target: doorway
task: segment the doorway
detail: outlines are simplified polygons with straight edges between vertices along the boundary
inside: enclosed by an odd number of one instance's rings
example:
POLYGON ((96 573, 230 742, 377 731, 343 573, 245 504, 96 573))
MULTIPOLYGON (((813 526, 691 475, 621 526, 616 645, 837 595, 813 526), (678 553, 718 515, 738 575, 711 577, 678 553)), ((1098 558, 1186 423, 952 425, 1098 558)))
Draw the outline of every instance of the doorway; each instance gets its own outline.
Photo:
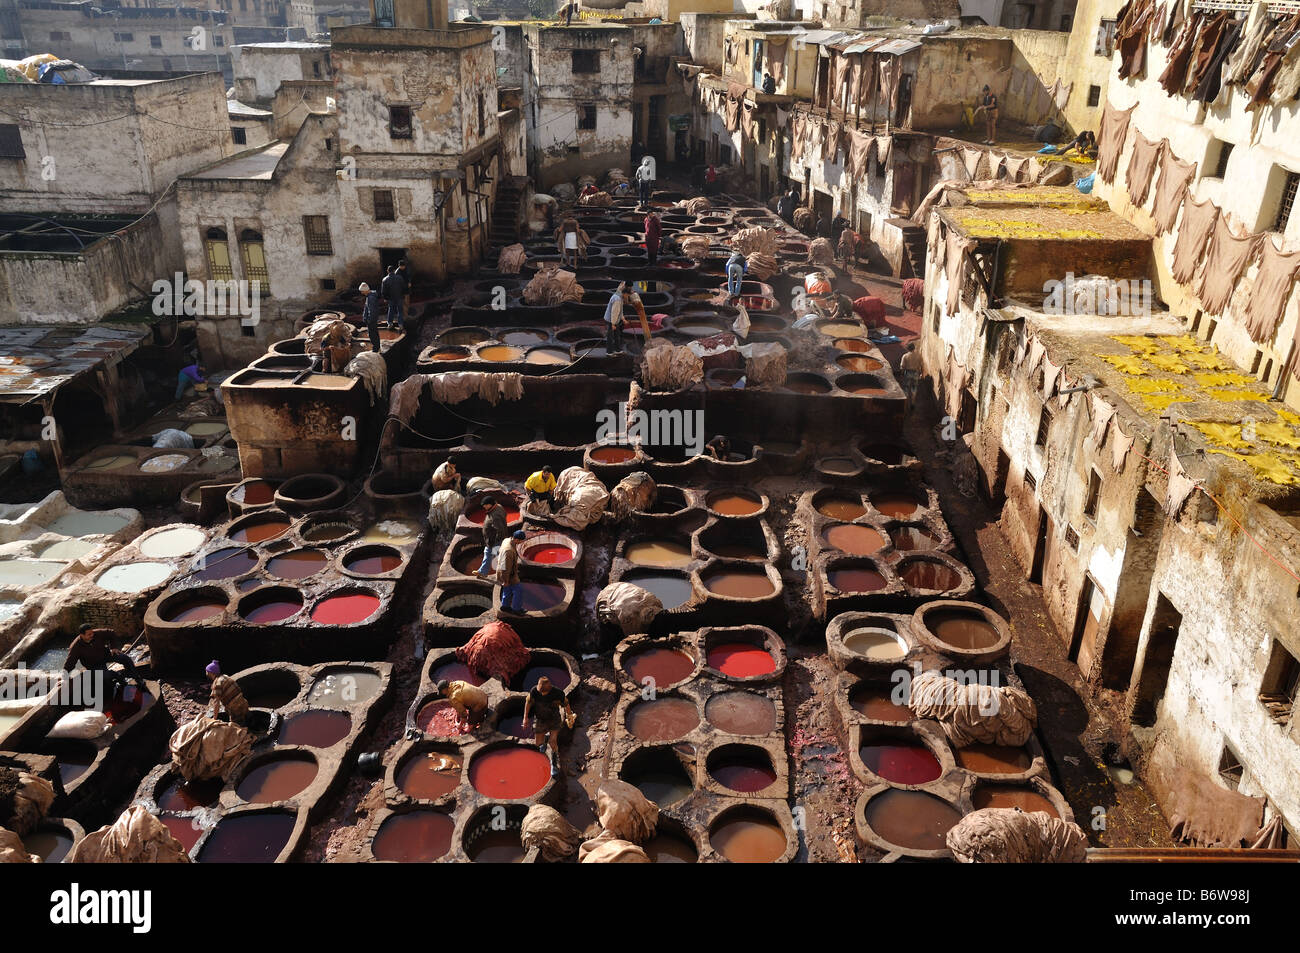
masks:
POLYGON ((1040 506, 1038 511, 1039 515, 1037 536, 1028 581, 1040 585, 1042 584, 1044 567, 1046 559, 1048 536, 1050 529, 1050 519, 1044 508, 1040 506))
POLYGON ((1068 657, 1075 664, 1086 678, 1095 657, 1097 641, 1101 631, 1105 601, 1091 576, 1086 574, 1080 593, 1068 657))
MULTIPOLYGON (((386 273, 389 266, 396 268, 400 261, 406 258, 406 248, 379 248, 380 272, 381 277, 386 273)), ((408 262, 408 271, 410 266, 408 262)))
POLYGON ((1159 705, 1165 693, 1181 625, 1182 616, 1163 594, 1158 594, 1149 637, 1143 659, 1130 721, 1136 726, 1149 727, 1154 725, 1157 717, 1159 705))

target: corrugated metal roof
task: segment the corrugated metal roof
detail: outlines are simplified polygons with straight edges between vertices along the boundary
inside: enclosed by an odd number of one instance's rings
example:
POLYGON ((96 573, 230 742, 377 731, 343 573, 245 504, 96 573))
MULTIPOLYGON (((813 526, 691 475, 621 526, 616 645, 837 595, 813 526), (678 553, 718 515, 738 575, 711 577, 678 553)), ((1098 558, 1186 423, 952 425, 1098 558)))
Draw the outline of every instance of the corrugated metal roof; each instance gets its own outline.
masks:
POLYGON ((874 52, 881 54, 901 55, 905 54, 921 47, 921 43, 912 40, 900 39, 891 40, 876 48, 874 52))
POLYGON ((0 328, 0 402, 25 403, 51 393, 70 380, 105 363, 114 364, 135 350, 149 334, 149 330, 123 330, 96 326, 85 328, 0 328))

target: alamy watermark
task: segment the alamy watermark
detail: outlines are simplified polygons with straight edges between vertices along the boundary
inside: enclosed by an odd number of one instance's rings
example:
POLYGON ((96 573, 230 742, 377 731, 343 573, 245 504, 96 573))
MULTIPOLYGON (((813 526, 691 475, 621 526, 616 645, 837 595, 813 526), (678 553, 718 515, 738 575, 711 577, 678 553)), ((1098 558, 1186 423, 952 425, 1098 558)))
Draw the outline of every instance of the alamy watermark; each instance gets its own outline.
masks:
POLYGON ((160 278, 154 282, 151 289, 154 295, 152 306, 154 316, 179 317, 239 315, 241 326, 256 326, 260 320, 261 284, 260 280, 186 280, 182 273, 176 273, 173 278, 160 278))
POLYGON ((603 444, 640 444, 648 446, 675 446, 684 448, 693 455, 703 454, 705 442, 704 410, 662 409, 647 410, 635 409, 629 412, 624 402, 619 404, 617 410, 603 409, 597 413, 597 442, 603 444))
POLYGON ((1153 283, 1147 279, 1114 280, 1101 276, 1090 275, 1076 278, 1073 272, 1068 272, 1063 280, 1053 279, 1046 281, 1043 286, 1045 297, 1042 309, 1044 313, 1052 315, 1105 316, 1143 316, 1152 314, 1154 300, 1153 283))

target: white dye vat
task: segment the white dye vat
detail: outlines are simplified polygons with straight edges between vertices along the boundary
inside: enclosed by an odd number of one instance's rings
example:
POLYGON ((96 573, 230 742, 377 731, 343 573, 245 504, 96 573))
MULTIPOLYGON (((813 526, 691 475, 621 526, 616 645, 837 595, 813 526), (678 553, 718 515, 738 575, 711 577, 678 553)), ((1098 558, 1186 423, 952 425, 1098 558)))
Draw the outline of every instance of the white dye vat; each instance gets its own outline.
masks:
POLYGON ((142 555, 153 558, 169 558, 187 555, 195 551, 202 545, 206 538, 202 531, 189 527, 179 526, 160 531, 150 536, 141 542, 139 547, 142 555))
POLYGON ((55 576, 66 566, 62 562, 42 562, 30 559, 11 559, 0 561, 0 585, 32 586, 46 582, 55 576))
POLYGON ((79 559, 96 549, 98 544, 77 538, 71 538, 53 543, 40 550, 39 555, 42 559, 73 560, 79 559))
POLYGON ((137 592, 157 586, 164 582, 172 573, 172 568, 168 564, 152 562, 140 562, 113 566, 101 574, 96 582, 99 587, 111 591, 127 593, 137 592))
POLYGON ((72 537, 102 534, 108 535, 116 532, 128 524, 129 518, 116 513, 106 512, 90 512, 73 510, 63 514, 46 527, 49 531, 72 537))
POLYGON ((0 624, 16 616, 20 612, 23 602, 16 600, 0 600, 0 624))
POLYGON ((185 427, 185 432, 193 436, 200 437, 206 437, 215 435, 224 432, 228 429, 224 422, 196 422, 185 427))
POLYGON ((150 458, 140 465, 140 470, 144 472, 163 472, 176 469, 185 465, 189 459, 188 455, 176 453, 178 454, 164 454, 150 458))

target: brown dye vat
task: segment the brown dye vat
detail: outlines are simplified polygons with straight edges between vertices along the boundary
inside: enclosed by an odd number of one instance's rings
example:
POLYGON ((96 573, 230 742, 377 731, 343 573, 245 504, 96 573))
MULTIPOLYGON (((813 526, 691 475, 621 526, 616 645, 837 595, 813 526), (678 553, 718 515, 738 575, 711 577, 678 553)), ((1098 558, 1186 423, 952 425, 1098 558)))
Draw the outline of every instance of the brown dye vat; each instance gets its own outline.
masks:
POLYGON ((691 676, 695 669, 695 660, 683 650, 665 646, 655 646, 637 652, 630 656, 624 656, 623 665, 631 679, 638 684, 644 684, 647 678, 651 679, 653 685, 661 688, 681 681, 691 676))
POLYGON ((213 806, 217 802, 224 783, 219 779, 202 780, 187 782, 177 777, 157 797, 157 806, 160 811, 180 813, 213 806))
POLYGON ((475 545, 470 547, 466 547, 452 556, 451 565, 458 572, 465 575, 470 575, 476 571, 482 560, 482 546, 475 545))
POLYGON ((900 526, 890 532, 890 538, 896 549, 906 552, 913 551, 934 551, 940 549, 942 541, 939 537, 920 526, 900 526))
POLYGON ((217 550, 198 558, 194 563, 195 570, 192 578, 201 581, 212 581, 228 579, 243 575, 257 566, 258 558, 254 551, 248 548, 232 547, 217 550))
POLYGON ((299 550, 274 557, 267 563, 266 570, 267 574, 280 579, 296 580, 310 576, 326 567, 327 561, 325 554, 318 550, 299 550))
POLYGON ((469 349, 461 347, 448 347, 432 352, 429 356, 431 360, 439 362, 465 360, 469 355, 469 349))
POLYGON ((838 524, 826 528, 822 531, 821 538, 826 545, 843 552, 855 555, 871 555, 884 548, 888 541, 882 533, 873 527, 859 524, 838 524))
POLYGON ((824 500, 816 505, 817 511, 824 516, 835 520, 848 521, 855 520, 865 515, 867 511, 866 507, 858 501, 845 498, 830 498, 824 500))
POLYGON ((269 863, 275 860, 288 842, 296 823, 295 815, 282 811, 244 813, 223 817, 209 835, 197 858, 199 863, 269 863))
POLYGON ((245 774, 237 788, 237 793, 242 800, 253 803, 271 803, 292 798, 301 793, 314 781, 318 772, 316 761, 298 758, 281 758, 263 762, 245 774))
POLYGON ((619 464, 628 462, 636 458, 636 450, 629 447, 608 446, 595 449, 591 451, 590 456, 593 461, 608 464, 619 464))
POLYGON ((689 544, 671 539, 649 539, 630 544, 625 551, 625 558, 633 564, 660 568, 681 568, 693 561, 689 544))
POLYGON ((759 512, 763 506, 762 501, 741 493, 735 493, 719 492, 708 497, 707 502, 708 508, 719 514, 731 516, 747 516, 759 512))
POLYGON ((961 818, 960 811, 938 797, 919 791, 890 789, 872 798, 864 809, 866 822, 877 835, 892 844, 911 850, 930 851, 946 849, 946 834, 961 818))
POLYGON ((883 494, 870 494, 870 501, 876 510, 890 517, 904 519, 915 515, 922 507, 922 503, 913 497, 901 494, 883 494))
POLYGON ((938 640, 959 649, 976 650, 991 648, 1000 640, 1000 634, 996 628, 979 615, 971 612, 956 609, 954 610, 938 610, 924 614, 924 624, 938 640))
POLYGON ((710 723, 720 730, 731 734, 750 736, 766 735, 775 730, 777 721, 776 707, 772 700, 762 695, 744 691, 732 691, 711 695, 705 706, 705 716, 710 723))
POLYGON ((518 347, 503 345, 488 345, 479 349, 478 357, 483 360, 493 362, 509 362, 519 360, 523 355, 523 350, 518 347))
POLYGON ((956 571, 941 563, 918 560, 907 564, 900 571, 900 575, 905 584, 912 588, 942 592, 955 588, 961 583, 962 576, 956 571))
POLYGON ((339 522, 316 524, 301 535, 305 542, 331 542, 342 538, 352 532, 355 528, 348 524, 339 522))
POLYGON ((698 727, 700 723, 698 711, 694 702, 686 698, 662 697, 649 701, 639 702, 630 707, 625 714, 625 724, 632 735, 645 742, 666 742, 680 739, 698 727))
POLYGON ((1019 808, 1027 813, 1037 811, 1046 813, 1053 817, 1060 817, 1059 813, 1049 799, 1031 788, 1014 786, 980 785, 972 795, 972 803, 975 810, 990 808, 1019 808))
POLYGON ((864 568, 831 569, 828 573, 829 583, 839 591, 847 593, 872 592, 886 588, 887 583, 883 575, 873 570, 864 568))
POLYGON ((423 800, 435 800, 455 791, 461 782, 463 760, 459 755, 432 751, 417 754, 409 758, 398 772, 396 779, 398 789, 410 797, 423 800))
POLYGON ((714 825, 709 835, 710 843, 717 852, 733 863, 772 863, 779 859, 785 852, 787 846, 786 835, 773 816, 766 812, 753 808, 742 808, 729 812, 714 825))
POLYGON ((977 744, 956 750, 958 765, 976 774, 1020 774, 1029 770, 1032 764, 1032 759, 1028 751, 1022 748, 997 745, 977 744))
POLYGON ((765 573, 760 571, 745 571, 738 569, 710 571, 701 578, 705 586, 712 594, 734 598, 763 598, 775 592, 775 586, 765 573))
POLYGON ((860 338, 852 337, 844 337, 840 338, 836 338, 833 343, 836 348, 842 351, 860 352, 868 352, 871 348, 871 344, 867 341, 860 338))
POLYGON ((686 839, 667 832, 659 831, 642 848, 653 863, 696 863, 698 859, 698 852, 693 843, 686 839))
POLYGON ((892 689, 882 688, 861 684, 854 687, 849 693, 849 704, 853 709, 867 718, 877 721, 903 723, 911 721, 914 716, 909 706, 895 702, 892 698, 892 689))
POLYGON ((255 543, 262 542, 277 538, 288 531, 290 525, 289 520, 273 518, 253 520, 244 523, 237 529, 231 532, 230 537, 233 541, 255 543))
POLYGON ((785 389, 801 394, 812 395, 826 394, 831 389, 829 383, 815 378, 797 378, 787 378, 783 385, 785 389))
POLYGON ((836 363, 841 367, 854 372, 868 372, 877 370, 883 366, 883 362, 873 358, 858 356, 842 356, 837 359, 836 363))
POLYGON ((528 691, 536 686, 541 677, 545 677, 549 680, 554 688, 561 690, 567 689, 571 682, 571 676, 567 668, 557 665, 538 664, 527 667, 522 676, 518 676, 514 681, 519 691, 528 691))
POLYGON ((203 832, 196 822, 196 818, 190 817, 163 816, 158 818, 181 845, 187 854, 191 851, 203 832))
POLYGON ((199 595, 189 599, 182 599, 174 604, 170 604, 158 614, 164 621, 176 623, 192 623, 218 617, 226 611, 227 603, 223 597, 199 595))
POLYGON ((251 624, 270 624, 283 621, 295 615, 302 609, 303 603, 301 594, 289 589, 277 588, 260 595, 247 597, 238 609, 242 618, 251 624))
POLYGON ((352 721, 350 716, 345 712, 323 709, 314 709, 297 713, 287 718, 280 729, 277 740, 280 745, 300 745, 317 748, 329 748, 346 738, 351 729, 352 721))
POLYGON ((416 810, 407 813, 390 816, 379 829, 372 843, 372 851, 376 860, 404 863, 427 863, 437 860, 447 854, 451 847, 454 830, 454 823, 450 816, 440 812, 416 810))
POLYGON ((245 504, 254 505, 268 504, 274 502, 275 488, 264 481, 250 481, 234 489, 231 493, 232 499, 245 504))

